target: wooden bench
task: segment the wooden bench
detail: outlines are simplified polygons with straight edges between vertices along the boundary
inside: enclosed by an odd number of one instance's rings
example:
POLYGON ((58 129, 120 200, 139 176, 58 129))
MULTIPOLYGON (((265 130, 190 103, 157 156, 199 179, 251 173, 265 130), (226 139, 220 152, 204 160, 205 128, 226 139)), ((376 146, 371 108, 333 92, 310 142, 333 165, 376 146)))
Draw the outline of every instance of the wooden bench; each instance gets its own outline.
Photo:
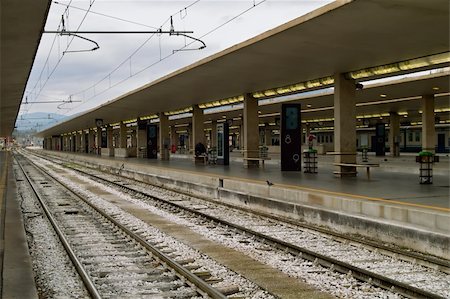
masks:
MULTIPOLYGON (((334 163, 332 164, 336 166, 353 167, 366 167, 366 169, 367 179, 370 180, 370 167, 378 167, 381 165, 374 163, 366 163, 362 164, 348 163, 334 163)), ((354 174, 354 172, 345 172, 335 171, 334 174, 354 174)))
POLYGON ((244 160, 251 161, 261 161, 262 168, 265 168, 265 163, 264 165, 265 160, 271 160, 271 158, 270 157, 260 158, 258 157, 246 158, 244 156, 243 160, 246 161, 244 160))

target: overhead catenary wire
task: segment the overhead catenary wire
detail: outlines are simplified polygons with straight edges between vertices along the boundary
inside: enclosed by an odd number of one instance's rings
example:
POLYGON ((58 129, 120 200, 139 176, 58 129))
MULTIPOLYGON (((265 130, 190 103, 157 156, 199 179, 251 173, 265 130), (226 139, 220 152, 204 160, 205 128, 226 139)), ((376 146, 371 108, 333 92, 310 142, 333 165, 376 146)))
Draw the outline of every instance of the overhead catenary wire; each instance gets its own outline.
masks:
MULTIPOLYGON (((43 84, 41 82, 41 78, 37 81, 33 89, 30 93, 33 93, 36 88, 38 83, 40 84, 39 92, 35 93, 35 98, 39 97, 41 92, 44 88, 63 58, 65 53, 70 52, 81 52, 79 51, 67 51, 75 36, 85 39, 96 44, 95 48, 88 50, 89 52, 98 48, 98 44, 91 40, 86 38, 84 38, 75 34, 71 34, 72 38, 68 43, 66 47, 55 66, 52 70, 43 84)), ((126 22, 133 23, 151 28, 157 28, 143 24, 119 18, 96 12, 92 12, 91 8, 95 1, 95 0, 90 1, 89 9, 84 9, 77 7, 71 5, 73 0, 69 0, 71 1, 67 5, 54 1, 54 3, 61 5, 65 5, 66 7, 65 11, 63 12, 62 16, 66 15, 67 19, 69 12, 69 7, 85 11, 86 12, 81 22, 76 31, 78 31, 85 19, 89 12, 91 13, 108 17, 126 22)), ((131 57, 143 47, 153 36, 153 35, 148 39, 122 63, 104 78, 94 85, 87 89, 81 92, 83 93, 92 88, 94 89, 94 95, 95 93, 95 86, 107 78, 111 79, 111 74, 119 68, 126 62, 130 59, 130 75, 132 75, 131 68, 131 57)), ((186 10, 200 1, 201 0, 196 0, 178 12, 173 14, 172 16, 184 10, 186 10)), ((170 17, 158 28, 160 29, 169 21, 170 17)), ((58 58, 60 51, 60 43, 58 38, 58 58)), ((32 103, 26 111, 27 112, 31 109, 32 103)), ((47 61, 51 54, 51 49, 48 55, 47 61)), ((58 30, 61 28, 61 22, 59 23, 58 30)), ((54 44, 58 35, 55 36, 53 44, 54 44)), ((64 22, 64 17, 61 21, 64 22)), ((87 51, 85 50, 81 50, 82 52, 87 51)), ((77 100, 72 102, 78 102, 77 100)), ((61 109, 58 105, 58 109, 61 109)))
MULTIPOLYGON (((113 16, 102 13, 97 12, 90 10, 89 13, 113 19, 120 21, 126 22, 128 23, 137 25, 147 27, 147 28, 158 29, 158 27, 156 27, 141 23, 113 16)), ((67 6, 74 9, 78 10, 87 11, 87 9, 81 8, 76 6, 70 5, 70 2, 67 6)), ((66 4, 60 3, 56 1, 53 1, 53 3, 60 5, 66 6, 66 4)))
MULTIPOLYGON (((47 78, 49 75, 48 69, 49 65, 49 59, 58 36, 59 35, 55 34, 52 44, 48 53, 46 59, 36 82, 34 86, 30 92, 27 93, 32 94, 37 87, 38 83, 40 83, 45 69, 47 68, 47 78)), ((58 55, 59 57, 60 47, 60 41, 58 38, 58 55)), ((65 12, 64 10, 63 15, 67 13, 68 7, 66 7, 65 12)), ((58 31, 61 27, 61 21, 58 26, 58 31)), ((73 0, 70 0, 69 5, 71 4, 73 0)))
MULTIPOLYGON (((35 97, 38 98, 43 89, 47 83, 58 67, 64 55, 62 55, 58 60, 56 64, 48 76, 43 85, 41 85, 39 90, 35 97)), ((85 14, 78 26, 76 30, 77 31, 79 30, 86 18, 92 6, 95 2, 97 0, 90 0, 90 4, 88 9, 85 14)), ((72 39, 68 43, 66 47, 65 51, 67 51, 73 41, 74 37, 72 37, 72 39)), ((31 109, 32 103, 29 107, 28 111, 31 109)), ((72 1, 72 0, 68 3, 70 4, 72 1)), ((68 7, 65 12, 68 11, 68 7)), ((62 23, 61 21, 60 26, 62 23)), ((34 90, 35 89, 31 90, 34 91, 34 90)))
MULTIPOLYGON (((124 82, 130 78, 136 75, 141 72, 132 74, 132 76, 127 77, 126 80, 122 80, 117 83, 112 85, 109 82, 109 88, 98 94, 95 90, 96 86, 105 80, 110 78, 115 72, 132 58, 137 53, 156 35, 161 36, 157 33, 153 33, 135 50, 117 66, 105 76, 89 87, 77 92, 71 94, 71 96, 75 96, 79 95, 84 94, 90 90, 94 90, 94 96, 88 98, 85 102, 89 101, 91 99, 124 82)), ((183 10, 186 10, 202 0, 197 0, 182 9, 171 15, 162 23, 158 29, 160 29, 168 23, 171 19, 174 16, 183 10)), ((70 110, 65 113, 66 114, 72 110, 77 108, 84 103, 74 107, 70 110)), ((161 60, 161 53, 160 51, 160 62, 161 60)))
MULTIPOLYGON (((202 35, 198 38, 199 40, 213 33, 246 13, 251 10, 257 7, 268 0, 262 0, 257 3, 252 4, 250 7, 242 11, 233 17, 229 19, 223 23, 215 27, 202 35)), ((71 109, 65 113, 65 115, 71 111, 78 108, 82 106, 88 102, 92 99, 108 91, 117 86, 130 79, 132 77, 126 77, 107 88, 99 92, 94 93, 94 95, 85 100, 80 104, 75 106, 71 109)), ((198 40, 193 40, 178 50, 160 58, 161 59, 145 67, 140 70, 133 73, 133 77, 134 76, 138 75, 150 68, 164 61, 179 52, 180 49, 181 49, 187 48, 198 40)), ((73 95, 78 95, 83 93, 95 87, 111 74, 111 72, 101 80, 97 81, 97 83, 82 91, 72 94, 73 95)), ((116 68, 113 72, 126 62, 130 58, 127 58, 124 62, 116 68)), ((163 24, 161 27, 170 20, 170 16, 163 24)), ((201 0, 198 0, 186 8, 188 8, 201 0)), ((135 53, 142 47, 145 45, 143 43, 140 48, 133 53, 135 53)))

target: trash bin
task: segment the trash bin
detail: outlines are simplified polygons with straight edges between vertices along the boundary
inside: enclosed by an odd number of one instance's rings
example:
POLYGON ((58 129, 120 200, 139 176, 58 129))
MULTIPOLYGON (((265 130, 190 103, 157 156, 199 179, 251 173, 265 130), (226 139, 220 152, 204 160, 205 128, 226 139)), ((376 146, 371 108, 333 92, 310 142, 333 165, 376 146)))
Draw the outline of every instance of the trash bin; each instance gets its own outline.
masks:
POLYGON ((303 150, 304 171, 304 173, 317 173, 318 168, 317 163, 317 150, 313 149, 303 150))
POLYGON ((362 162, 368 162, 368 149, 367 147, 363 147, 362 150, 362 162))
POLYGON ((432 152, 425 151, 421 151, 417 157, 416 155, 416 162, 420 164, 419 173, 419 180, 420 184, 432 184, 433 182, 433 163, 438 162, 439 162, 439 157, 434 155, 432 152))

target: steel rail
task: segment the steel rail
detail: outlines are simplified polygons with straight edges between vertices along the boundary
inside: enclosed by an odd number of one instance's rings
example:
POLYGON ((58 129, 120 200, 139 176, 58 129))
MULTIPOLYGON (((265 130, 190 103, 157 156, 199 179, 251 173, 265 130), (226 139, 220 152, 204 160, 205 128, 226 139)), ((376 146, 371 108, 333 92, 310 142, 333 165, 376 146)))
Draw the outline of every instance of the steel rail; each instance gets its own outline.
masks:
POLYGON ((61 229, 52 215, 46 204, 38 193, 33 183, 20 162, 16 157, 15 159, 32 190, 34 195, 40 204, 45 214, 59 238, 69 257, 81 278, 83 282, 91 296, 95 299, 100 299, 102 298, 86 270, 84 268, 82 264, 76 256, 72 248, 61 229))
MULTIPOLYGON (((392 256, 397 255, 403 256, 405 261, 413 261, 423 266, 444 272, 445 273, 450 274, 450 268, 449 261, 441 259, 436 257, 428 256, 412 251, 406 251, 388 246, 382 243, 373 241, 350 237, 339 233, 315 226, 304 223, 300 223, 286 218, 252 210, 223 202, 219 202, 205 197, 197 197, 209 202, 253 214, 294 225, 303 228, 308 229, 332 236, 338 239, 348 241, 353 243, 362 244, 372 248, 375 248, 383 252, 390 253, 392 256)), ((40 154, 32 153, 37 156, 52 162, 56 162, 53 160, 58 160, 62 163, 67 162, 62 159, 57 157, 52 157, 52 161, 48 156, 40 154)), ((165 187, 165 189, 181 194, 191 196, 193 195, 182 191, 165 187)), ((84 172, 78 169, 63 165, 64 166, 76 171, 84 172)), ((132 180, 131 178, 123 177, 123 178, 132 180)), ((150 183, 142 182, 141 183, 149 184, 150 183)), ((89 169, 89 167, 84 166, 85 167, 89 169)), ((114 175, 118 175, 116 172, 114 175)))
POLYGON ((305 259, 325 267, 344 274, 350 273, 354 278, 384 289, 398 293, 409 298, 428 298, 443 299, 444 297, 432 293, 409 285, 404 283, 381 275, 352 265, 348 263, 311 251, 307 249, 275 238, 252 230, 236 224, 227 221, 175 203, 148 194, 120 184, 74 168, 71 169, 81 173, 116 186, 122 189, 154 199, 163 203, 179 209, 184 210, 213 222, 239 230, 245 233, 253 235, 262 240, 268 241, 277 247, 282 250, 288 251, 305 259))
POLYGON ((224 299, 228 298, 219 291, 191 272, 183 266, 150 244, 144 239, 127 228, 118 222, 112 217, 76 193, 72 191, 70 187, 60 181, 45 170, 38 166, 33 162, 29 160, 35 167, 50 177, 63 187, 65 188, 72 194, 81 200, 109 221, 122 230, 145 248, 151 252, 152 254, 178 273, 180 278, 184 278, 196 287, 202 295, 206 294, 213 299, 224 299))
MULTIPOLYGON (((280 249, 289 251, 294 254, 300 255, 305 259, 344 274, 350 273, 355 278, 387 290, 394 291, 409 298, 431 298, 442 299, 443 297, 398 281, 349 264, 320 254, 290 243, 277 239, 218 218, 187 207, 182 206, 176 203, 165 200, 134 189, 116 182, 111 181, 70 166, 64 165, 63 166, 80 173, 108 183, 129 191, 148 197, 165 204, 191 213, 209 220, 241 231, 245 233, 253 235, 261 239, 269 242, 275 245, 280 249)), ((171 191, 181 193, 172 189, 171 191)), ((51 161, 48 157, 44 158, 51 161)))

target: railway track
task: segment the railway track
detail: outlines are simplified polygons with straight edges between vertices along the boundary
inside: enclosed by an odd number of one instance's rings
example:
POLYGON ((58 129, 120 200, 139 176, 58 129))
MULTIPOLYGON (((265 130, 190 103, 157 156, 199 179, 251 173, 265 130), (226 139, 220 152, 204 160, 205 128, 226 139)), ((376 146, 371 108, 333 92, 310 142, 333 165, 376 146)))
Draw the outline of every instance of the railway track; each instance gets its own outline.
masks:
POLYGON ((163 210, 187 218, 198 225, 206 225, 211 231, 213 222, 218 229, 214 229, 217 234, 228 235, 231 228, 234 235, 242 235, 244 244, 246 239, 263 245, 273 247, 297 258, 302 258, 331 270, 353 276, 357 279, 411 298, 450 298, 450 290, 449 265, 447 261, 424 257, 407 251, 403 257, 401 251, 387 252, 386 246, 380 246, 380 251, 371 243, 369 249, 363 244, 358 245, 357 241, 323 234, 323 232, 312 231, 289 224, 236 210, 230 211, 230 207, 225 207, 209 202, 202 201, 159 188, 132 181, 121 177, 109 175, 92 170, 82 170, 77 167, 76 171, 97 181, 127 193, 163 210), (162 197, 165 192, 166 196, 162 197))
MULTIPOLYGON (((16 160, 48 219, 62 243, 92 298, 119 298, 130 297, 137 298, 153 296, 160 298, 227 298, 224 294, 194 273, 198 267, 193 260, 183 260, 174 252, 164 252, 159 243, 152 243, 132 231, 137 229, 126 227, 123 224, 88 200, 76 195, 44 170, 26 161, 24 157, 16 156, 16 160)), ((224 292, 229 291, 225 287, 224 292)))

